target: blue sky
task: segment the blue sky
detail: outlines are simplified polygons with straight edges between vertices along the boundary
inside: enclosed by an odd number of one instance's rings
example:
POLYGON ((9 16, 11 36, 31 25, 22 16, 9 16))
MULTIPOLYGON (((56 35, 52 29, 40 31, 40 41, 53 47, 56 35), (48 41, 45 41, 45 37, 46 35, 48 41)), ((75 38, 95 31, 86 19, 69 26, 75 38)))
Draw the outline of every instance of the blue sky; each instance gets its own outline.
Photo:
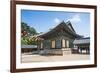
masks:
POLYGON ((81 13, 77 12, 66 12, 56 11, 58 12, 54 11, 46 11, 32 10, 21 10, 21 22, 25 22, 26 23, 30 26, 35 28, 38 33, 41 32, 46 32, 50 29, 53 28, 59 24, 60 22, 65 21, 65 22, 69 21, 71 22, 73 27, 75 30, 77 34, 84 35, 85 37, 89 37, 90 35, 90 15, 89 13, 85 13, 79 12, 81 13))

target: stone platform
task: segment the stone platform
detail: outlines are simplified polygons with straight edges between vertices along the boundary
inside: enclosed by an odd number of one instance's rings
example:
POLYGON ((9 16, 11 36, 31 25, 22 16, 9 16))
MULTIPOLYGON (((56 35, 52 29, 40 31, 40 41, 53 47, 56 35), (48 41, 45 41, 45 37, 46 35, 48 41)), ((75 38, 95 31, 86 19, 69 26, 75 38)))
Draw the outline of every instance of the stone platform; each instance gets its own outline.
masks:
POLYGON ((48 55, 66 55, 71 54, 71 52, 70 48, 63 48, 61 49, 49 49, 41 50, 39 54, 48 55))

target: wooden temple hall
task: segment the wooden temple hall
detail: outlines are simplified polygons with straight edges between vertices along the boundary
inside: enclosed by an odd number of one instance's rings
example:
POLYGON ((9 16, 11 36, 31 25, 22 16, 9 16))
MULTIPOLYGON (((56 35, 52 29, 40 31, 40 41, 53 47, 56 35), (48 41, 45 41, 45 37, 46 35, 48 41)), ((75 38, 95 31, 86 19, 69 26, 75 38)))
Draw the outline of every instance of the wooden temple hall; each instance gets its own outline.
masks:
MULTIPOLYGON (((78 49, 77 47, 78 50, 79 48, 75 41, 75 39, 81 39, 82 37, 76 33, 70 21, 66 22, 62 21, 61 23, 56 26, 56 27, 52 29, 47 32, 40 35, 38 37, 42 38, 44 40, 40 40, 38 43, 38 49, 40 50, 40 54, 53 54, 62 55, 71 54, 72 52, 72 48, 73 50, 75 45, 77 45, 78 49)), ((83 47, 79 49, 86 48, 89 52, 89 49, 90 44, 87 44, 86 43, 87 41, 84 43, 84 40, 81 41, 83 41, 81 45, 82 46, 83 44, 83 47), (86 45, 86 46, 84 47, 85 43, 86 45), (87 48, 86 47, 87 46, 88 48, 87 48)), ((90 42, 91 41, 87 42, 90 43, 90 42)))

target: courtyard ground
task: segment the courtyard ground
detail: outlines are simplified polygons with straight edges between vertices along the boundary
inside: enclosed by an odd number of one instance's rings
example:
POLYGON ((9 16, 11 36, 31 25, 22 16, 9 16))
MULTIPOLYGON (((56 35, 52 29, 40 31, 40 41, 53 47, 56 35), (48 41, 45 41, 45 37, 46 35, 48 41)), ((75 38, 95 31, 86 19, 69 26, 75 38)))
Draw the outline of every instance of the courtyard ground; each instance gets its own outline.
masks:
POLYGON ((48 55, 50 56, 43 55, 45 56, 41 55, 37 55, 27 54, 22 54, 21 58, 21 62, 24 63, 37 62, 48 62, 61 61, 69 61, 82 60, 89 60, 90 55, 88 54, 70 54, 61 56, 59 55, 54 55, 52 56, 48 55))

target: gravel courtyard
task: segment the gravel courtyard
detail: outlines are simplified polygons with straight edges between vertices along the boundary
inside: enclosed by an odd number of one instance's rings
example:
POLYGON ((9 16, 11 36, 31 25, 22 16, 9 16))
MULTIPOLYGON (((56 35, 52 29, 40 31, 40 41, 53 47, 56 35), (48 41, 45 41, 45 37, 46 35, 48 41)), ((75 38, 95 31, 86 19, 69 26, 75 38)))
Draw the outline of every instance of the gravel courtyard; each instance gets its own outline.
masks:
POLYGON ((47 56, 38 55, 26 54, 22 54, 21 58, 21 62, 24 63, 37 62, 48 62, 61 61, 69 61, 82 60, 87 60, 91 57, 90 56, 89 54, 72 54, 60 56, 59 55, 47 56))

